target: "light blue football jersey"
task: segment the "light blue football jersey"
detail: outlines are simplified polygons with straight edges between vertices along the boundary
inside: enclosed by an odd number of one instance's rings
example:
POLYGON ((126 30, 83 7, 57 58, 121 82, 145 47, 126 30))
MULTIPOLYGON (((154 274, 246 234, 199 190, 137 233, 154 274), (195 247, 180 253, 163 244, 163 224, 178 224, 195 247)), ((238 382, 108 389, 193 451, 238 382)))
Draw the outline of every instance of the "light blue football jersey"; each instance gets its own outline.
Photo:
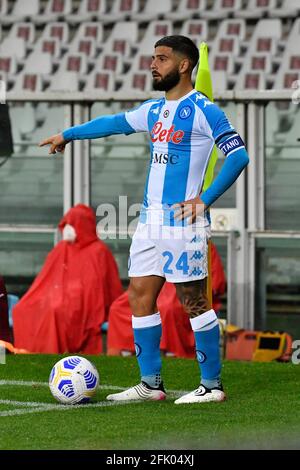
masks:
POLYGON ((143 206, 148 209, 164 207, 193 198, 200 194, 202 187, 206 170, 214 144, 219 142, 227 134, 234 136, 234 130, 224 113, 217 105, 209 101, 205 95, 193 90, 178 100, 156 99, 147 101, 138 107, 125 113, 125 117, 128 123, 135 132, 148 132, 150 137, 150 161, 148 174, 145 186, 143 206))

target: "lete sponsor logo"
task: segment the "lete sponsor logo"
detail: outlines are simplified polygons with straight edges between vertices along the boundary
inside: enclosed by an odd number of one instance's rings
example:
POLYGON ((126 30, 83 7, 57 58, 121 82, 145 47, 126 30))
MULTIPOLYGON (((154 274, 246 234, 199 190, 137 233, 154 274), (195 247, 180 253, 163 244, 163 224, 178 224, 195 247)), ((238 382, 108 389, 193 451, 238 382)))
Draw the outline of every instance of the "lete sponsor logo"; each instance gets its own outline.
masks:
POLYGON ((168 129, 162 129, 163 125, 161 121, 158 121, 153 127, 150 134, 151 136, 151 141, 154 142, 171 142, 175 144, 179 144, 182 140, 184 136, 184 131, 180 130, 175 130, 175 126, 173 125, 168 129))

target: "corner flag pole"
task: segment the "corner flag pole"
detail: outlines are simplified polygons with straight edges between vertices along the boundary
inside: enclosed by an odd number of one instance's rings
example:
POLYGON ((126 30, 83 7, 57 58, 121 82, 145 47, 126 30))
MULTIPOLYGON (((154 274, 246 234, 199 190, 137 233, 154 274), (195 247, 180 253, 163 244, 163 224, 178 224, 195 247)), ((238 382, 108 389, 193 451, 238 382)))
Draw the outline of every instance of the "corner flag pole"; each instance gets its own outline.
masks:
MULTIPOLYGON (((206 43, 202 42, 199 47, 200 57, 196 78, 195 87, 196 90, 204 94, 209 100, 213 102, 213 93, 212 82, 209 65, 208 58, 208 47, 206 43)), ((203 184, 202 191, 205 191, 211 184, 213 180, 214 172, 214 168, 217 161, 218 157, 216 146, 214 146, 210 157, 203 184)), ((209 240, 208 247, 208 266, 207 289, 207 294, 211 308, 212 306, 212 282, 211 259, 211 246, 209 240)))

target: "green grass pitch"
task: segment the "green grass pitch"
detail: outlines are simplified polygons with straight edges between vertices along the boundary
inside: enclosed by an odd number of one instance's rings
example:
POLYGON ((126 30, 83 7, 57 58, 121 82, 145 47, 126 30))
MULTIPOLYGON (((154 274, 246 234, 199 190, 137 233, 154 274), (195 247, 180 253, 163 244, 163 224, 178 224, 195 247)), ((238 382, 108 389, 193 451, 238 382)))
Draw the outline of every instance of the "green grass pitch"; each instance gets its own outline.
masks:
POLYGON ((174 400, 181 391, 190 391, 199 385, 197 361, 169 358, 163 360, 163 373, 168 399, 164 402, 149 402, 118 405, 105 403, 105 398, 114 388, 132 386, 139 381, 138 367, 134 357, 85 356, 94 362, 100 374, 100 387, 92 405, 83 405, 76 407, 59 405, 51 395, 47 384, 51 367, 63 356, 47 355, 6 355, 6 365, 0 365, 0 449, 209 449, 265 449, 300 448, 300 366, 291 364, 269 363, 223 362, 223 379, 228 398, 225 403, 210 403, 199 405, 174 405, 174 400))

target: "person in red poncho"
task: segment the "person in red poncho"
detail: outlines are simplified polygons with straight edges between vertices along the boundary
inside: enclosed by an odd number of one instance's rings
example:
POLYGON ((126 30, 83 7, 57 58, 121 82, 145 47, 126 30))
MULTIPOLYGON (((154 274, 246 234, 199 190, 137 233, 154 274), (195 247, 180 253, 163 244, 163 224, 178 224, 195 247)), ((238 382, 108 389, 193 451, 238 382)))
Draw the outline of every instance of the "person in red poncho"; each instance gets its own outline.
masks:
POLYGON ((116 263, 113 256, 107 246, 96 237, 96 218, 93 210, 83 204, 79 204, 69 210, 59 223, 59 228, 63 234, 63 240, 59 242, 49 254, 41 271, 28 291, 14 308, 13 313, 13 327, 15 344, 16 348, 23 348, 31 352, 48 353, 62 353, 67 352, 74 353, 97 354, 102 352, 101 324, 106 321, 111 303, 123 292, 116 263))
MULTIPOLYGON (((195 349, 194 336, 189 319, 180 302, 177 297, 175 286, 171 283, 165 282, 158 298, 158 308, 160 312, 162 321, 162 336, 160 346, 161 350, 172 354, 178 357, 195 358, 195 349)), ((107 340, 107 353, 110 355, 117 355, 124 351, 135 353, 131 319, 131 310, 129 305, 127 292, 124 292, 119 298, 114 301, 110 308, 108 333, 107 340)), ((213 307, 216 312, 220 311, 221 305, 220 296, 224 294, 226 287, 226 280, 221 259, 214 244, 211 243, 212 288, 213 294, 213 307)))

